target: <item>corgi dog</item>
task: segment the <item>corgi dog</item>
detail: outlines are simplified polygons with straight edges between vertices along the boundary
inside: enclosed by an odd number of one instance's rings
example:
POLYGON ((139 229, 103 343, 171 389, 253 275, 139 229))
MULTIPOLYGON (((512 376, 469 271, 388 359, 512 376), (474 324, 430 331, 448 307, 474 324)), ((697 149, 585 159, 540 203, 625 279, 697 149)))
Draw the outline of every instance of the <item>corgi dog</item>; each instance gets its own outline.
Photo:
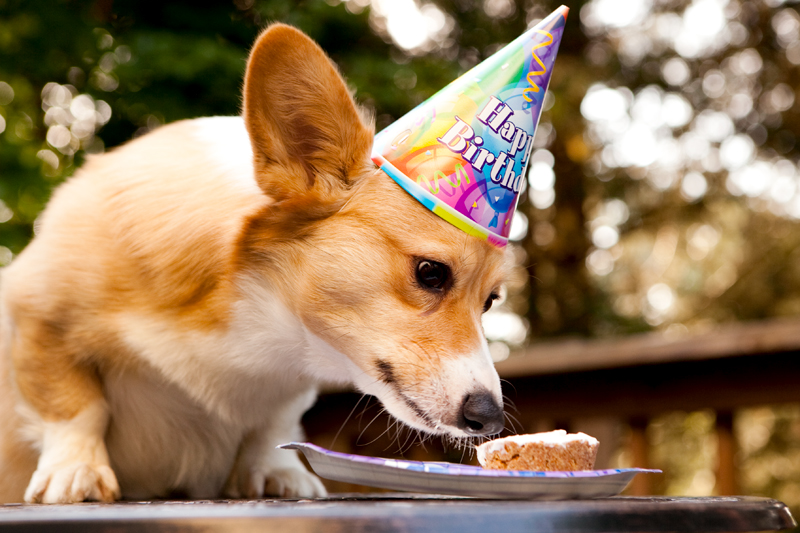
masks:
POLYGON ((432 213, 377 168, 370 158, 374 129, 368 114, 358 107, 333 63, 312 39, 292 27, 274 23, 259 36, 247 62, 242 116, 205 118, 169 124, 104 154, 93 157, 54 193, 31 244, 2 272, 0 382, 0 502, 60 503, 181 496, 192 498, 320 497, 326 489, 292 451, 276 449, 279 444, 302 438, 300 416, 313 404, 320 383, 352 384, 363 393, 376 396, 391 415, 418 431, 459 439, 498 433, 504 424, 501 388, 481 327, 481 314, 496 297, 509 267, 507 251, 467 234, 432 213))

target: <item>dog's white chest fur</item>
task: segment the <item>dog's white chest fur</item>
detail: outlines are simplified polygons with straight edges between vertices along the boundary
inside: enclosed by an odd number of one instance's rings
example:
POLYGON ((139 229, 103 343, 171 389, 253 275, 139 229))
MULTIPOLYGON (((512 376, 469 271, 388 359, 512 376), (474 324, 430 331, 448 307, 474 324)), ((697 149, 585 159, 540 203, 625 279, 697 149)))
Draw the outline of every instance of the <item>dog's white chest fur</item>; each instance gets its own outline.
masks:
POLYGON ((307 365, 336 354, 331 348, 329 354, 321 353, 318 340, 311 336, 294 316, 264 288, 247 282, 247 297, 236 304, 232 321, 224 331, 214 333, 180 332, 166 322, 129 315, 120 318, 125 340, 150 366, 141 372, 106 376, 105 390, 111 413, 107 444, 112 465, 118 476, 125 497, 140 498, 164 495, 177 491, 195 498, 217 496, 233 466, 241 446, 251 433, 276 434, 283 440, 290 438, 298 417, 314 402, 317 369, 307 365))
POLYGON ((112 467, 117 474, 125 497, 139 499, 185 491, 188 497, 213 497, 218 495, 232 466, 244 430, 240 425, 225 421, 210 413, 175 385, 158 381, 152 376, 139 376, 128 373, 123 375, 109 376, 106 381, 106 396, 111 412, 110 422, 106 440, 112 467))

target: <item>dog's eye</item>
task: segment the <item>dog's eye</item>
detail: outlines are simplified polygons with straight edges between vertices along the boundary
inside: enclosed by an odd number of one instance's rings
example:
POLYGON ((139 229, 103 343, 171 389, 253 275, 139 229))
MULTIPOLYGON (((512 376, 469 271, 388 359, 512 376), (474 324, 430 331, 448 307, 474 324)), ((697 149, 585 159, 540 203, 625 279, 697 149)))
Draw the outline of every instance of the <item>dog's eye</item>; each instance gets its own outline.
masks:
POLYGON ((416 276, 417 280, 423 287, 439 291, 443 290, 450 280, 450 270, 448 266, 440 262, 429 260, 423 260, 418 263, 416 270, 416 276))
POLYGON ((485 313, 491 308, 494 301, 500 298, 499 294, 495 292, 493 292, 485 302, 483 307, 483 311, 481 312, 485 313))

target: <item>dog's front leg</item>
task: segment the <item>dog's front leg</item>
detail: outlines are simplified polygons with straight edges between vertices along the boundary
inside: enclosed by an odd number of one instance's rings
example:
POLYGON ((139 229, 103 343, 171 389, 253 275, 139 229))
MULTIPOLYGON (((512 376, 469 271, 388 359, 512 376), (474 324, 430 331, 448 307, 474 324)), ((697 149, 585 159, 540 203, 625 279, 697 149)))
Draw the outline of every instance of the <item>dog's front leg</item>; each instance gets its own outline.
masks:
POLYGON ((109 502, 119 498, 120 491, 116 478, 110 466, 106 447, 103 439, 108 418, 108 411, 105 402, 98 402, 85 408, 70 419, 44 422, 43 429, 42 450, 36 470, 25 493, 25 501, 31 503, 70 503, 91 500, 109 502))
POLYGON ((295 451, 275 448, 280 444, 302 439, 303 433, 300 423, 300 418, 313 402, 317 393, 313 390, 279 406, 264 406, 268 418, 263 425, 249 432, 241 443, 234 466, 225 489, 226 496, 237 498, 259 498, 265 496, 277 496, 286 498, 301 497, 323 497, 328 493, 318 478, 307 471, 295 451))
POLYGON ((21 414, 28 424, 39 429, 38 447, 41 452, 38 463, 24 496, 28 503, 68 503, 92 500, 108 502, 120 497, 120 491, 116 477, 111 469, 104 439, 109 417, 108 407, 102 393, 102 388, 95 369, 80 361, 66 350, 63 343, 54 335, 42 335, 41 328, 32 328, 27 331, 21 329, 15 337, 11 350, 16 384, 23 400, 21 414))

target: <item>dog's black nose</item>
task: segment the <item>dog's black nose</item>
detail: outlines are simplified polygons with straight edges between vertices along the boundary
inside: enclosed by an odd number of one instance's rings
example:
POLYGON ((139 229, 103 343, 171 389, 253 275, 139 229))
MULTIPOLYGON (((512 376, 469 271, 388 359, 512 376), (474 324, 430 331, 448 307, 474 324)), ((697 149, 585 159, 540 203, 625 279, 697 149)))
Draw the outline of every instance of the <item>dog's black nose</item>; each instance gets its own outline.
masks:
POLYGON ((458 427, 469 434, 477 436, 490 435, 499 433, 504 427, 503 407, 497 403, 488 391, 483 390, 470 393, 466 395, 462 404, 458 427))

